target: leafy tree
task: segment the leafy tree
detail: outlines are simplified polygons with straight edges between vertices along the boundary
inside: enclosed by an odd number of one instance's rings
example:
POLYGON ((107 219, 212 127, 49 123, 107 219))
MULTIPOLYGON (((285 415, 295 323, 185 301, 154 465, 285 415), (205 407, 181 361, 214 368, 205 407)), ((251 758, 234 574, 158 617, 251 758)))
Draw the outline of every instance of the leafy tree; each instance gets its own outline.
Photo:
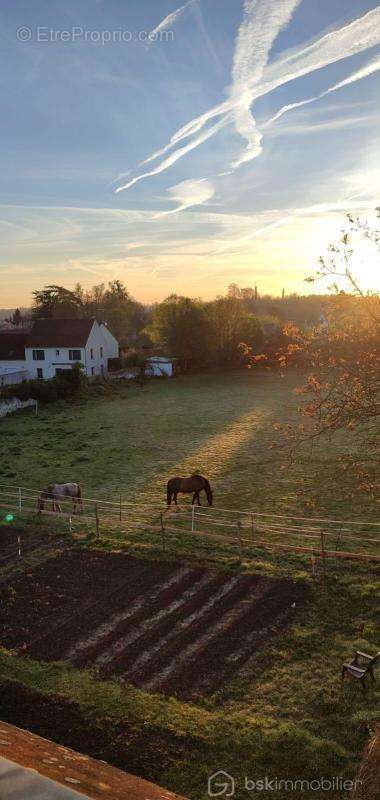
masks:
POLYGON ((169 355, 178 357, 183 368, 186 369, 196 364, 204 363, 207 359, 210 330, 205 307, 201 302, 173 294, 160 304, 154 308, 151 321, 147 330, 153 342, 162 346, 169 355))
POLYGON ((229 292, 228 297, 221 297, 209 304, 208 309, 209 320, 211 329, 211 347, 214 353, 214 357, 219 365, 230 365, 242 361, 243 355, 243 344, 248 345, 251 350, 255 351, 262 344, 263 338, 262 328, 257 318, 247 309, 244 298, 240 298, 229 292))
POLYGON ((41 290, 34 292, 34 301, 33 314, 34 318, 49 317, 95 317, 99 322, 105 321, 122 346, 133 344, 139 333, 145 326, 147 322, 147 316, 144 307, 133 299, 124 285, 121 281, 116 280, 109 283, 107 288, 102 284, 96 285, 86 292, 79 283, 73 291, 57 285, 46 286, 41 290))
POLYGON ((380 232, 357 219, 349 218, 349 229, 344 231, 340 241, 330 247, 327 258, 320 260, 320 268, 314 280, 329 278, 335 292, 326 308, 322 323, 306 333, 293 325, 285 329, 291 341, 279 355, 279 361, 283 366, 301 360, 311 369, 307 381, 298 391, 304 401, 300 408, 303 423, 298 426, 286 428, 284 432, 292 452, 302 444, 324 437, 330 437, 340 432, 354 437, 352 453, 341 458, 343 469, 354 468, 361 487, 369 492, 375 491, 379 465, 380 365, 380 295, 364 292, 355 276, 355 242, 359 234, 370 242, 379 253, 380 232), (343 278, 347 287, 343 290, 338 283, 343 278))
POLYGON ((32 310, 32 314, 34 318, 50 318, 57 317, 61 318, 70 317, 80 317, 83 313, 83 303, 80 296, 76 293, 58 285, 45 286, 42 290, 37 290, 33 292, 34 302, 32 310))

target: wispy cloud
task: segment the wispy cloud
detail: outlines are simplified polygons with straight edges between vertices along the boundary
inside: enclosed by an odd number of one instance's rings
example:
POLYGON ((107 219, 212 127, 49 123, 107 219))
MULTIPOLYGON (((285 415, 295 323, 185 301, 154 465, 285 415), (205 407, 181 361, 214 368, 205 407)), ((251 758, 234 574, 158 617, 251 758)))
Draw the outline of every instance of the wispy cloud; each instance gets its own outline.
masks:
POLYGON ((320 122, 288 124, 282 125, 272 130, 271 135, 276 137, 286 135, 302 135, 306 133, 319 133, 327 131, 340 130, 348 127, 351 129, 371 123, 379 123, 380 119, 380 115, 360 115, 356 116, 348 116, 334 119, 330 119, 320 122))
POLYGON ((173 200, 180 204, 175 208, 155 215, 156 219, 176 213, 195 206, 203 204, 210 200, 214 196, 215 190, 213 185, 208 179, 202 179, 198 180, 186 180, 169 188, 168 192, 173 200))
POLYGON ((116 189, 116 193, 123 191, 131 187, 140 181, 148 177, 161 173, 171 166, 189 152, 197 147, 211 137, 218 131, 227 124, 228 119, 225 115, 216 123, 182 147, 173 152, 172 154, 153 169, 136 176, 116 189))
POLYGON ((262 125, 263 129, 267 128, 288 112, 294 109, 307 105, 325 97, 331 93, 363 79, 380 70, 380 58, 378 58, 357 71, 353 72, 350 76, 317 95, 307 99, 289 104, 283 106, 275 115, 262 125))
POLYGON ((231 167, 236 168, 243 163, 257 157, 261 152, 261 143, 262 137, 256 126, 254 118, 251 112, 251 106, 255 97, 255 87, 260 83, 273 44, 279 33, 290 21, 294 12, 301 0, 270 0, 266 3, 258 3, 254 0, 245 0, 244 7, 244 17, 238 32, 232 72, 233 83, 230 92, 230 100, 233 110, 233 118, 237 132, 246 140, 247 144, 245 151, 234 163, 231 167))
POLYGON ((172 12, 164 18, 161 21, 151 32, 151 36, 158 34, 165 30, 171 30, 174 26, 191 6, 195 5, 199 0, 189 0, 185 4, 181 6, 173 12, 172 12))
MULTIPOLYGON (((163 172, 220 131, 225 125, 233 123, 237 131, 247 142, 246 149, 232 165, 233 170, 243 163, 260 155, 262 135, 258 130, 250 109, 255 100, 281 86, 345 58, 373 47, 380 43, 380 8, 376 8, 350 23, 321 37, 315 41, 287 52, 268 65, 271 47, 281 29, 288 24, 300 0, 270 0, 260 3, 255 0, 244 0, 244 17, 237 34, 232 74, 232 83, 227 100, 211 108, 179 129, 164 147, 150 155, 143 163, 148 163, 169 153, 154 169, 139 174, 117 188, 116 192, 130 188, 139 181, 163 172), (188 140, 184 146, 179 146, 184 140, 188 140), (210 124, 216 118, 217 122, 210 124)), ((376 70, 373 64, 369 71, 360 70, 334 86, 331 91, 365 77, 376 70)))

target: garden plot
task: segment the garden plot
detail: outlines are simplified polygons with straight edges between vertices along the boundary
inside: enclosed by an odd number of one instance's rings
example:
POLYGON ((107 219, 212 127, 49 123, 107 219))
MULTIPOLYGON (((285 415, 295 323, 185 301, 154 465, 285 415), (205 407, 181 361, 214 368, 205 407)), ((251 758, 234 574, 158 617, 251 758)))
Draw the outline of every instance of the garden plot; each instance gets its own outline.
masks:
POLYGON ((1 643, 8 648, 18 648, 35 659, 50 661, 63 659, 80 668, 95 667, 103 678, 118 677, 141 688, 190 699, 212 692, 232 677, 250 657, 262 647, 266 640, 289 625, 295 612, 306 596, 306 587, 284 579, 274 580, 251 574, 236 574, 178 563, 151 562, 120 554, 87 551, 68 551, 45 562, 33 571, 20 576, 11 588, 1 589, 1 643))

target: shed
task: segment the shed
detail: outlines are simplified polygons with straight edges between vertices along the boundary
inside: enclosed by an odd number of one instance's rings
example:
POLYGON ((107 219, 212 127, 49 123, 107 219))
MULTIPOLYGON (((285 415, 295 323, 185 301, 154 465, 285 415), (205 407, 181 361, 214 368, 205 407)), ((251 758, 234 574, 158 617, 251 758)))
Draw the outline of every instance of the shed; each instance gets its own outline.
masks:
POLYGON ((146 359, 146 374, 155 377, 172 377, 175 373, 177 369, 177 359, 175 358, 164 356, 153 356, 146 359))

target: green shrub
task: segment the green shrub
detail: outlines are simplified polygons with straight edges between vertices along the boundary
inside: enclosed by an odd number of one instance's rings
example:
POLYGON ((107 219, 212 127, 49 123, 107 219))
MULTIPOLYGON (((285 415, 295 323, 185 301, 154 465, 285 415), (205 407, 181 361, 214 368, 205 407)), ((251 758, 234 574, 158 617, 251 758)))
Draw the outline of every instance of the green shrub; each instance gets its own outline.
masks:
POLYGON ((19 384, 5 387, 0 391, 0 399, 8 399, 16 397, 21 400, 24 400, 32 398, 47 403, 67 398, 79 393, 87 384, 87 379, 80 364, 74 364, 71 370, 56 376, 49 380, 40 380, 40 379, 25 381, 19 384))

